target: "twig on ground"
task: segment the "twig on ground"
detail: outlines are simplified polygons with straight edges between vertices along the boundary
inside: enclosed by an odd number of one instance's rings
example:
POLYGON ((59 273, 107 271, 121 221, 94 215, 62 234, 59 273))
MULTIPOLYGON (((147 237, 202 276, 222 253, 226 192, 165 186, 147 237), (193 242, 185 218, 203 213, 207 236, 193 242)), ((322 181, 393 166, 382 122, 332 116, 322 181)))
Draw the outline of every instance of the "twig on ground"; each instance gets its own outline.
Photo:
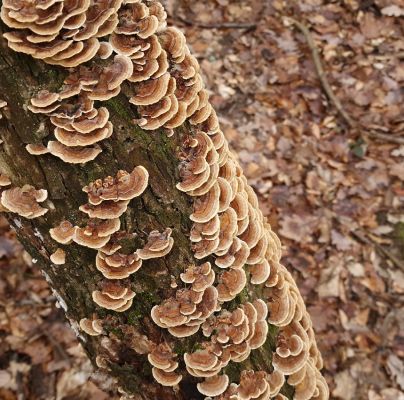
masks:
POLYGON ((366 127, 362 127, 357 124, 345 110, 341 103, 335 94, 328 81, 320 56, 318 49, 308 28, 302 22, 290 17, 284 17, 299 29, 304 36, 309 47, 310 48, 316 72, 321 83, 323 90, 342 118, 350 128, 358 130, 362 135, 379 140, 400 144, 404 144, 404 137, 397 137, 392 135, 379 132, 372 130, 367 130, 366 127))
POLYGON ((352 231, 351 234, 352 236, 360 241, 369 245, 374 246, 377 251, 389 259, 390 259, 393 264, 403 271, 404 271, 404 263, 387 249, 376 242, 363 231, 352 231))
POLYGON ((257 23, 251 22, 252 23, 246 22, 247 23, 239 22, 227 22, 209 23, 205 23, 186 19, 180 16, 176 16, 176 19, 189 26, 194 26, 205 29, 247 29, 245 30, 254 29, 257 27, 257 23))

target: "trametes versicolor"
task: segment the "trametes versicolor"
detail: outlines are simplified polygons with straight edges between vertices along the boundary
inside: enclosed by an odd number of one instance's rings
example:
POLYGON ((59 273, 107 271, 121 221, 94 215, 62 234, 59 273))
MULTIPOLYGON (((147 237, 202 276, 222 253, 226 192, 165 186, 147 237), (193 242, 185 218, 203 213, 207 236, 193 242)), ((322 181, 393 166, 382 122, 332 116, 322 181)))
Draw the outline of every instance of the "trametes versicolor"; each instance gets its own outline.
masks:
MULTIPOLYGON (((322 361, 315 340, 311 321, 292 276, 280 263, 281 244, 260 211, 257 198, 229 149, 203 83, 198 62, 190 52, 183 34, 174 27, 167 27, 165 10, 158 1, 123 0, 3 0, 1 19, 11 30, 4 34, 10 48, 51 64, 69 68, 69 74, 58 92, 42 90, 32 99, 28 108, 33 112, 48 116, 53 127, 54 140, 26 145, 27 151, 38 156, 49 153, 65 162, 83 164, 95 159, 102 151, 98 143, 111 137, 113 129, 108 110, 96 103, 118 96, 123 83, 129 87, 129 102, 135 106, 139 116, 134 122, 145 130, 164 129, 169 135, 186 122, 192 126, 181 150, 179 190, 192 197, 193 203, 191 239, 196 264, 187 267, 180 277, 183 284, 174 295, 151 309, 151 319, 175 338, 184 338, 201 331, 205 338, 196 351, 184 354, 182 362, 168 342, 154 343, 144 337, 143 349, 148 355, 154 378, 163 386, 177 386, 186 372, 198 379, 197 389, 207 398, 216 400, 287 399, 280 391, 286 381, 294 387, 294 400, 328 399, 328 388, 320 372, 322 361), (222 370, 230 363, 240 363, 265 343, 268 335, 268 323, 278 328, 271 372, 248 370, 242 371, 239 382, 232 382, 222 370), (260 288, 261 298, 254 298, 229 312, 225 306, 244 290, 256 286, 260 288), (88 63, 99 58, 103 63, 88 63)), ((115 236, 120 232, 120 216, 125 213, 130 200, 143 194, 150 176, 145 168, 138 166, 132 172, 118 171, 116 175, 92 182, 83 188, 89 201, 79 209, 90 218, 85 227, 74 226, 67 220, 50 230, 51 237, 60 244, 74 243, 97 250, 95 266, 105 279, 91 295, 98 306, 118 312, 130 310, 136 294, 131 288, 128 278, 140 269, 144 260, 166 256, 174 245, 171 229, 151 232, 144 247, 130 254, 121 253, 115 236)), ((39 205, 47 199, 47 191, 28 186, 3 189, 1 199, 2 208, 28 218, 43 216, 49 210, 39 205)), ((102 320, 94 315, 80 321, 80 328, 90 336, 104 335, 102 320)), ((52 256, 52 263, 65 263, 65 252, 59 248, 52 256)), ((1 175, 0 186, 6 187, 12 184, 5 175, 1 175)))

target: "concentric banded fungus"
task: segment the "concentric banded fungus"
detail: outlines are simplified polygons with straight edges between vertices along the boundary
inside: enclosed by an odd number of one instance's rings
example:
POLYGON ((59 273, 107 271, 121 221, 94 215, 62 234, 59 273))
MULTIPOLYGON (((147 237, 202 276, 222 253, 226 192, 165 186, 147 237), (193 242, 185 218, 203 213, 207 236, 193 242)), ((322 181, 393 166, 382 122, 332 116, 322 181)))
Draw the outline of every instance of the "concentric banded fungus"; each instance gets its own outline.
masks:
POLYGON ((102 334, 103 333, 102 320, 98 319, 92 319, 84 318, 80 320, 79 325, 82 330, 87 334, 91 336, 98 336, 102 334))
MULTIPOLYGON (((110 137, 114 130, 105 107, 95 107, 94 102, 110 99, 120 93, 123 83, 138 116, 134 122, 145 130, 156 130, 163 127, 171 132, 188 121, 192 127, 183 143, 177 188, 193 200, 191 241, 195 259, 202 262, 185 268, 175 294, 151 310, 153 322, 179 339, 195 334, 200 328, 207 339, 199 350, 184 355, 187 373, 205 380, 197 385, 202 394, 222 400, 283 398, 279 393, 286 380, 295 388, 295 399, 327 399, 328 389, 318 370, 323 365, 314 338, 313 329, 302 299, 291 276, 280 263, 281 244, 259 210, 257 198, 230 151, 204 86, 197 60, 190 54, 184 35, 174 27, 166 28, 167 15, 159 2, 139 0, 68 1, 50 0, 3 0, 1 18, 12 30, 4 35, 12 49, 43 59, 47 63, 71 68, 59 92, 40 91, 31 101, 28 110, 48 116, 54 128, 55 139, 45 145, 28 145, 26 150, 35 155, 50 153, 69 163, 84 163, 95 159, 100 152, 99 142, 110 137), (268 322, 280 328, 273 357, 274 372, 242 371, 239 384, 231 383, 221 371, 230 361, 238 363, 247 359, 251 351, 263 345, 268 333, 268 322), (247 295, 255 288, 264 299, 251 302, 245 301, 230 312, 225 309, 244 289, 247 295), (104 61, 86 66, 82 64, 92 59, 104 61), (216 275, 211 265, 222 269, 216 275), (108 35, 107 41, 98 39, 108 35)), ((93 293, 94 301, 102 307, 123 312, 131 306, 134 294, 123 279, 138 271, 144 260, 165 256, 171 251, 174 242, 169 227, 162 233, 152 230, 144 247, 127 255, 113 236, 119 228, 119 218, 127 209, 130 200, 142 194, 148 185, 148 172, 139 165, 130 173, 124 171, 89 184, 83 189, 88 195, 88 202, 79 209, 93 219, 86 228, 75 227, 67 221, 50 230, 51 238, 66 245, 74 240, 78 244, 97 249, 96 267, 109 281, 93 293)), ((154 378, 162 385, 175 386, 181 381, 181 374, 174 372, 178 365, 170 348, 165 345, 148 350, 154 378)), ((13 212, 16 203, 9 198, 18 196, 19 211, 30 217, 48 211, 39 206, 37 192, 31 187, 25 190, 16 188, 3 191, 1 200, 13 212)), ((99 334, 102 330, 96 321, 83 319, 81 325, 85 331, 99 334)), ((105 358, 98 356, 99 365, 108 367, 105 358)))
POLYGON ((118 218, 123 215, 126 211, 129 203, 129 201, 116 201, 118 202, 110 201, 105 201, 98 205, 86 204, 79 207, 79 210, 87 214, 90 218, 107 219, 114 219, 118 218))
POLYGON ((174 372, 178 367, 178 362, 174 360, 176 356, 171 349, 165 342, 161 344, 156 346, 148 355, 148 359, 151 365, 153 366, 152 371, 153 376, 161 385, 166 386, 176 386, 182 379, 182 375, 178 374, 174 372))
POLYGON ((65 251, 59 248, 55 251, 55 252, 51 254, 50 259, 54 265, 61 265, 65 264, 66 259, 66 255, 65 251))
POLYGON ((57 241, 59 243, 64 244, 68 244, 72 242, 74 234, 75 228, 69 221, 62 221, 57 227, 50 229, 49 233, 53 240, 57 241))
POLYGON ((153 321, 159 326, 167 329, 173 336, 180 337, 186 337, 195 333, 203 322, 212 315, 217 308, 217 290, 212 286, 208 286, 204 291, 196 291, 192 289, 181 289, 176 292, 175 298, 168 299, 158 306, 153 307, 151 314, 153 321))
POLYGON ((105 220, 90 220, 87 225, 87 226, 83 228, 75 227, 72 239, 76 243, 83 246, 95 249, 99 249, 106 245, 109 241, 112 234, 118 231, 120 227, 120 220, 117 218, 113 219, 105 220))
POLYGON ((100 292, 99 290, 93 291, 92 296, 94 302, 101 307, 118 312, 123 312, 127 310, 131 307, 133 300, 136 294, 132 290, 125 287, 118 283, 112 282, 106 282, 103 286, 103 288, 100 292))
POLYGON ((166 255, 170 252, 172 248, 175 240, 171 237, 172 231, 169 227, 163 232, 161 233, 157 230, 149 232, 148 241, 142 249, 138 249, 137 252, 138 256, 143 260, 148 260, 148 259, 164 257, 166 255))
POLYGON ((0 187, 6 187, 10 185, 12 184, 10 183, 12 183, 10 179, 7 175, 3 174, 0 174, 0 187))
POLYGON ((240 379, 240 383, 237 389, 238 397, 243 400, 247 400, 259 398, 265 394, 264 398, 267 397, 268 399, 269 391, 269 385, 266 379, 267 375, 266 372, 260 371, 261 372, 256 372, 249 370, 244 370, 241 374, 240 379))
POLYGON ((27 146, 26 144, 26 149, 28 152, 29 153, 33 155, 41 155, 49 153, 49 149, 43 145, 41 144, 28 144, 27 146))
POLYGON ((275 369, 286 375, 294 374, 304 366, 309 358, 309 351, 310 341, 306 332, 298 322, 294 322, 282 329, 278 337, 276 351, 273 358, 273 364, 275 369))
POLYGON ((101 148, 95 146, 93 147, 70 147, 56 141, 49 141, 47 146, 49 153, 59 158, 63 161, 67 163, 77 164, 81 164, 86 163, 93 160, 102 152, 101 148))
POLYGON ((91 4, 89 0, 82 0, 74 2, 53 1, 45 2, 37 1, 33 3, 22 0, 4 2, 1 12, 1 19, 10 27, 18 30, 5 33, 9 45, 13 50, 25 53, 41 59, 50 64, 55 64, 67 67, 75 67, 89 60, 95 56, 100 46, 97 38, 111 33, 118 22, 116 12, 121 5, 121 0, 110 0, 95 4, 91 4))
POLYGON ((4 190, 1 195, 1 205, 9 211, 17 214, 23 217, 30 219, 36 218, 42 216, 48 212, 48 209, 42 207, 38 204, 46 200, 48 195, 46 190, 41 189, 37 191, 32 185, 26 185, 21 188, 17 187, 4 190))
POLYGON ((112 279, 123 279, 127 278, 132 274, 139 270, 142 265, 142 261, 136 253, 135 254, 125 255, 118 253, 113 254, 109 256, 101 251, 98 251, 96 259, 96 268, 102 273, 105 278, 112 279))
POLYGON ((3 116, 2 115, 1 110, 6 107, 7 107, 7 102, 3 100, 0 99, 0 120, 1 120, 3 116))
POLYGON ((141 166, 137 166, 130 174, 127 171, 120 170, 114 178, 110 176, 106 178, 97 180, 84 187, 82 190, 88 194, 89 203, 93 205, 97 205, 106 200, 118 202, 116 201, 130 200, 141 195, 147 187, 149 174, 145 168, 141 166))
POLYGON ((202 394, 206 396, 218 396, 225 392, 228 386, 229 382, 229 377, 224 374, 222 375, 218 375, 213 377, 207 378, 201 383, 197 384, 198 391, 202 394))

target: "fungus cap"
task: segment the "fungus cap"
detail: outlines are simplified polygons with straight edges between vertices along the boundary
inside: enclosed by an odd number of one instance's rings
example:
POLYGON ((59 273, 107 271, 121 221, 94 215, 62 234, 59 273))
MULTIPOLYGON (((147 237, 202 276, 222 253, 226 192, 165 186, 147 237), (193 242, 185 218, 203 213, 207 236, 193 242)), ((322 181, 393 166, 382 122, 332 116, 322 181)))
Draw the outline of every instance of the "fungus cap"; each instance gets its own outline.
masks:
POLYGON ((7 175, 3 174, 0 174, 0 187, 5 187, 11 185, 11 183, 12 183, 10 179, 7 175))
POLYGON ((109 219, 115 219, 120 217, 127 209, 129 201, 120 201, 116 202, 112 201, 105 201, 98 205, 85 204, 79 207, 79 210, 87 214, 90 218, 109 219))
POLYGON ((81 164, 86 163, 93 160, 102 152, 101 148, 97 146, 91 147, 68 147, 59 142, 55 141, 48 141, 47 147, 50 153, 55 156, 59 158, 63 161, 67 163, 77 164, 81 164))
POLYGON ((1 195, 1 205, 9 211, 29 219, 33 219, 42 216, 48 212, 48 209, 41 207, 38 203, 45 201, 47 197, 47 191, 43 189, 36 190, 32 185, 25 185, 22 187, 16 187, 4 190, 1 195))
POLYGON ((51 254, 50 259, 53 264, 57 265, 61 265, 65 264, 66 259, 66 255, 65 251, 59 248, 55 251, 55 252, 51 254))
POLYGON ((202 394, 206 396, 218 396, 225 392, 229 384, 229 377, 225 374, 219 375, 213 377, 207 378, 202 382, 197 384, 198 391, 202 394))
POLYGON ((172 248, 175 240, 171 237, 172 231, 170 228, 166 228, 164 232, 160 233, 160 232, 156 230, 149 233, 148 240, 146 244, 142 249, 138 249, 137 253, 141 259, 145 260, 162 257, 166 255, 170 252, 172 248))
POLYGON ((175 372, 166 372, 163 370, 153 367, 152 369, 152 373, 155 380, 160 384, 164 386, 167 386, 172 387, 177 385, 181 382, 182 378, 182 375, 174 373, 175 372))
POLYGON ((51 238, 61 244, 70 244, 73 239, 74 232, 75 228, 69 221, 65 220, 55 227, 50 229, 49 231, 51 238))
POLYGON ((49 153, 49 149, 43 145, 41 144, 29 144, 25 147, 28 152, 29 153, 33 155, 41 155, 49 153))

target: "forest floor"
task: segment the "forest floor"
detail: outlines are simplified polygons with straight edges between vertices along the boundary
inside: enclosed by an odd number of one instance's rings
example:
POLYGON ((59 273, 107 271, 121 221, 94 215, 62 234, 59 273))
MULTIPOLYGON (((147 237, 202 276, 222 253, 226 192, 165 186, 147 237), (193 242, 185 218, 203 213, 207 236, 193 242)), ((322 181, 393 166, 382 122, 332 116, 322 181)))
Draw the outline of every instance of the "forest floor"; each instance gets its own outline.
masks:
MULTIPOLYGON (((404 2, 400 0, 350 0, 331 2, 316 0, 289 1, 277 0, 207 0, 202 2, 167 0, 166 4, 173 22, 184 30, 201 66, 224 131, 239 159, 250 182, 260 196, 262 209, 284 244, 283 262, 292 272, 298 283, 312 317, 325 364, 324 373, 329 383, 333 399, 356 400, 404 400, 404 138, 404 2), (325 73, 319 80, 319 61, 323 64, 325 73)), ((115 399, 113 395, 98 386, 104 378, 95 374, 59 310, 54 308, 55 301, 45 281, 2 221, 0 227, 0 400, 115 399)))

